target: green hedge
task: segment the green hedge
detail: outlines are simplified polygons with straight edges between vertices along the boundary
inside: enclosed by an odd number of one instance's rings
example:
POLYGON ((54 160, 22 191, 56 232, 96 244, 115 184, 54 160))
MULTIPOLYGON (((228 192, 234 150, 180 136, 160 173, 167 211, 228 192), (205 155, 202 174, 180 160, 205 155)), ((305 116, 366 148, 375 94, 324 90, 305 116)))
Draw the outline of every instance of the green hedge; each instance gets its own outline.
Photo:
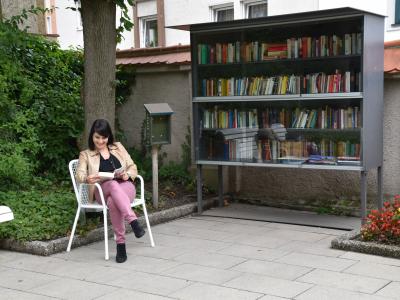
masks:
POLYGON ((76 143, 77 137, 81 134, 83 127, 83 107, 80 100, 80 93, 83 68, 82 55, 81 51, 67 50, 61 50, 57 44, 49 41, 40 36, 32 35, 0 22, 0 138, 2 142, 0 146, 0 191, 4 191, 25 188, 31 184, 31 179, 38 175, 52 178, 56 181, 67 176, 67 161, 77 156, 78 150, 76 143))

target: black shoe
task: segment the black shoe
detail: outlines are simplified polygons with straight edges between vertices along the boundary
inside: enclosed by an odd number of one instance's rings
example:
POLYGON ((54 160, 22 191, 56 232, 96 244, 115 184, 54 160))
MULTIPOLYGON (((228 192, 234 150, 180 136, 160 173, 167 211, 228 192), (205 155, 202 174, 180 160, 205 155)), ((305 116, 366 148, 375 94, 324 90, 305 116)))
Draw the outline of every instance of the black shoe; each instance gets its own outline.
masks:
POLYGON ((127 257, 125 243, 123 244, 117 244, 117 248, 116 261, 118 263, 122 263, 126 261, 127 259, 127 257))
POLYGON ((136 237, 136 238, 140 238, 145 234, 145 230, 142 228, 137 219, 133 221, 130 224, 134 233, 136 237))

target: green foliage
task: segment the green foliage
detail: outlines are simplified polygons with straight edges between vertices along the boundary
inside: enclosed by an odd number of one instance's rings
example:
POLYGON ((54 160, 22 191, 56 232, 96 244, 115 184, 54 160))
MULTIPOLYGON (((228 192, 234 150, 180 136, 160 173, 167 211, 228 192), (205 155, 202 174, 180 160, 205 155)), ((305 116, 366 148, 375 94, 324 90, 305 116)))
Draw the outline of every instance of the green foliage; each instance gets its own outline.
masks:
POLYGON ((132 92, 131 88, 135 78, 134 72, 125 67, 117 66, 116 75, 116 104, 117 106, 126 103, 128 99, 132 92))
POLYGON ((122 38, 122 34, 124 30, 130 31, 134 25, 129 14, 128 6, 125 4, 128 4, 129 6, 133 6, 135 1, 133 0, 115 0, 116 4, 120 9, 121 11, 121 15, 119 19, 120 25, 116 28, 117 34, 117 42, 121 42, 122 38))
POLYGON ((0 23, 0 138, 3 142, 0 146, 0 191, 8 190, 10 186, 19 187, 29 185, 29 178, 33 178, 37 173, 58 178, 67 176, 67 162, 77 155, 76 139, 81 134, 83 127, 83 108, 80 101, 80 92, 83 67, 81 52, 70 50, 65 51, 60 49, 58 45, 39 36, 35 36, 19 30, 10 24, 0 23))
POLYGON ((138 170, 138 173, 143 177, 146 182, 152 179, 152 164, 151 157, 148 155, 143 155, 143 152, 135 148, 130 148, 128 149, 127 149, 131 157, 137 166, 138 170))
POLYGON ((178 163, 170 161, 169 164, 164 165, 159 168, 159 178, 162 180, 166 180, 170 181, 175 184, 178 184, 185 185, 189 184, 191 180, 191 176, 186 168, 182 163, 178 163))
POLYGON ((185 169, 188 170, 192 163, 191 156, 191 135, 190 126, 187 126, 187 131, 185 137, 185 142, 181 145, 182 153, 182 164, 185 169))
POLYGON ((14 214, 14 221, 3 223, 0 227, 0 239, 5 238, 11 238, 22 241, 33 240, 48 240, 57 237, 66 236, 68 231, 71 229, 76 209, 76 202, 74 194, 69 190, 42 192, 35 190, 30 191, 18 192, 11 191, 9 192, 0 192, 0 203, 9 206, 12 210, 14 214))

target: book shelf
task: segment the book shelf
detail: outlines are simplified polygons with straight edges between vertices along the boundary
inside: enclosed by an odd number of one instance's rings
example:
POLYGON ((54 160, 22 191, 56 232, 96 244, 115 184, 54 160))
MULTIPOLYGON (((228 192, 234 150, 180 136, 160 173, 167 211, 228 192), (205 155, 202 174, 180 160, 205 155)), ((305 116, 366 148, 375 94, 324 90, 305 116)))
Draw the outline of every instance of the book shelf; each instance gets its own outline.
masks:
POLYGON ((222 206, 222 166, 244 166, 325 170, 358 171, 360 176, 361 217, 366 216, 366 177, 369 170, 377 168, 378 186, 378 206, 382 206, 383 114, 383 47, 384 17, 351 8, 336 9, 225 22, 197 24, 174 27, 191 31, 193 128, 195 161, 197 165, 198 199, 198 210, 202 212, 202 165, 218 165, 220 204, 222 206))

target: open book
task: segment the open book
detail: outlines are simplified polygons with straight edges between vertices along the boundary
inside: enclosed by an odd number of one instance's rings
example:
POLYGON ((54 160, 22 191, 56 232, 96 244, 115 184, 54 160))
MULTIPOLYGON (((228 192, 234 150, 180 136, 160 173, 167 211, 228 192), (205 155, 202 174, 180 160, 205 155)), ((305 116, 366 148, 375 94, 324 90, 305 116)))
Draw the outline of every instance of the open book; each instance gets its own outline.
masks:
POLYGON ((124 168, 122 167, 120 168, 113 171, 115 172, 99 172, 98 175, 102 180, 108 180, 113 179, 118 177, 124 172, 124 168))

